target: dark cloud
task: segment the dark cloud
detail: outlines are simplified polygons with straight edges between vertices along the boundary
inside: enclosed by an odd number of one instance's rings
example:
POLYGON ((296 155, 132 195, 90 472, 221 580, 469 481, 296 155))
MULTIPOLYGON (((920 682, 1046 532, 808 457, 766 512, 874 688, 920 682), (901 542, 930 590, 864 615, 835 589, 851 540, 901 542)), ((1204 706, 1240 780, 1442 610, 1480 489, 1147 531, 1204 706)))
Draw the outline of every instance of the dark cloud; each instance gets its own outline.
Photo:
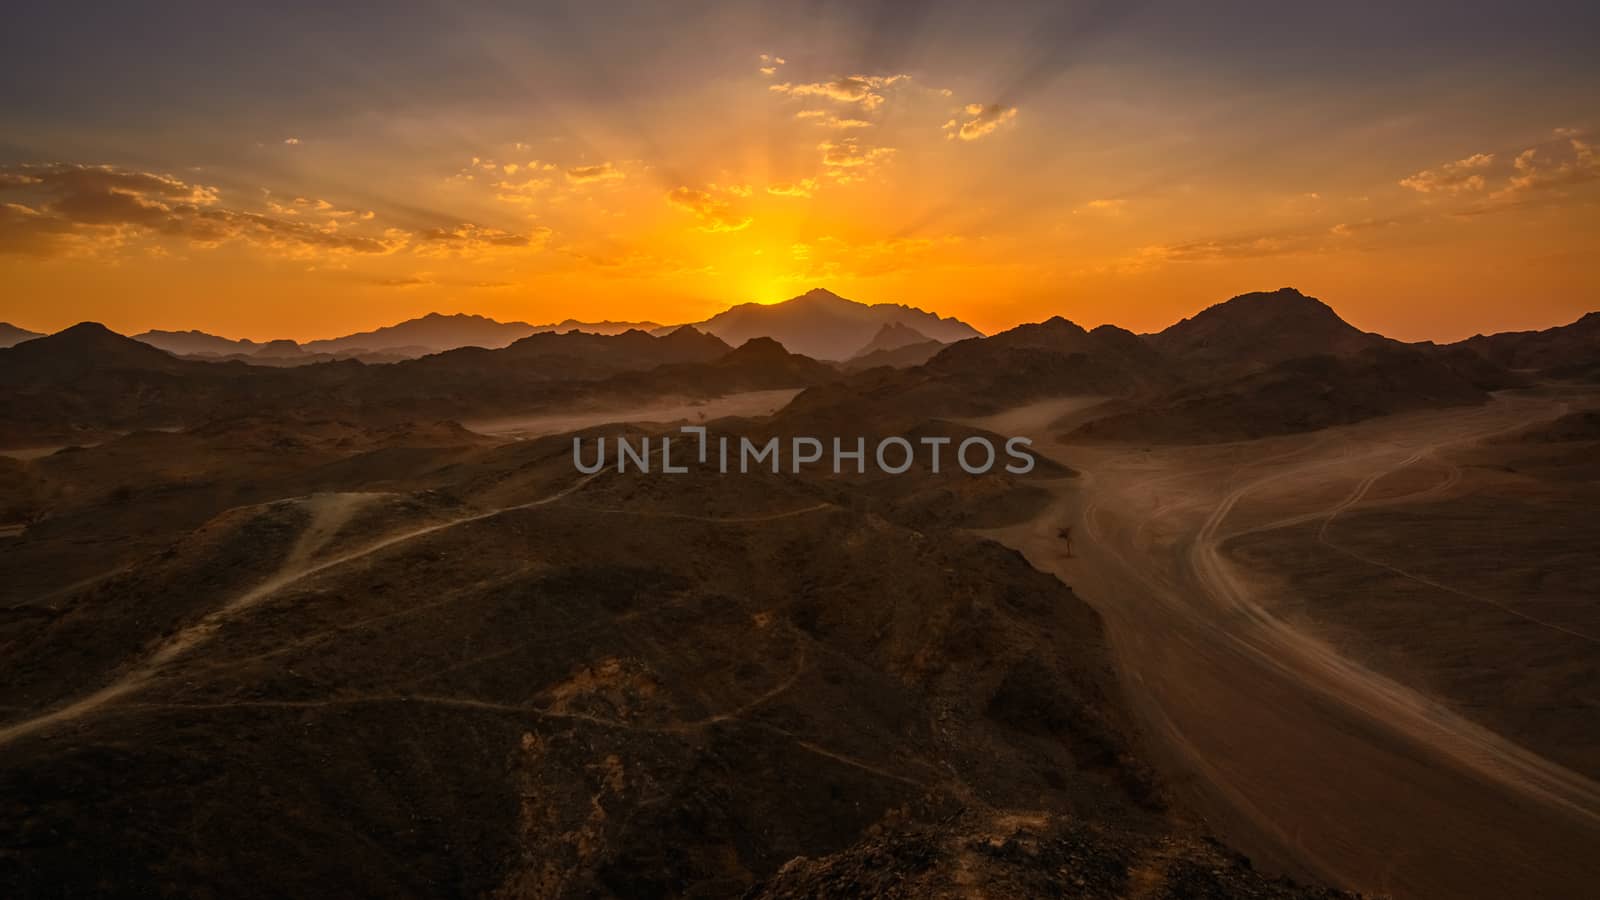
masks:
POLYGON ((219 206, 217 190, 166 175, 112 167, 59 164, 0 167, 0 190, 19 198, 0 207, 0 252, 46 258, 119 246, 132 237, 174 238, 207 247, 239 240, 288 254, 312 251, 385 254, 410 246, 420 253, 458 255, 503 248, 527 248, 543 242, 547 228, 523 234, 468 223, 409 232, 391 228, 375 234, 353 231, 348 220, 363 218, 323 201, 295 200, 295 204, 322 213, 318 218, 301 217, 295 209, 278 206, 276 215, 219 206))
POLYGON ((26 202, 7 204, 4 224, 0 228, 0 252, 49 257, 109 245, 116 246, 132 235, 154 235, 181 238, 200 245, 215 245, 239 239, 282 249, 319 249, 366 253, 390 252, 405 243, 401 235, 377 237, 342 233, 336 223, 315 224, 217 207, 217 192, 213 188, 188 183, 168 175, 110 167, 61 163, 0 168, 0 189, 24 195, 26 202))

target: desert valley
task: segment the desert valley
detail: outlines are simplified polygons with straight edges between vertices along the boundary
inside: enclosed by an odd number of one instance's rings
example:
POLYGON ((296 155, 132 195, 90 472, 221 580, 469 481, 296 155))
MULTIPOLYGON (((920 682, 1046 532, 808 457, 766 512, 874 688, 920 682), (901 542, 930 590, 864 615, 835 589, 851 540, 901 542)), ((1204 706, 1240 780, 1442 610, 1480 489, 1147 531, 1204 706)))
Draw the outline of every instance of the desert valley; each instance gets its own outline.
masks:
POLYGON ((437 314, 332 340, 251 342, 180 330, 122 335, 89 321, 52 334, 0 329, 0 896, 431 897, 1580 897, 1600 878, 1600 311, 1543 330, 1482 335, 1451 344, 1405 343, 1352 327, 1324 302, 1289 288, 1228 298, 1152 334, 1050 318, 991 334, 912 305, 857 303, 820 288, 776 305, 745 304, 694 324, 568 320, 546 325, 437 314), (573 439, 678 435, 687 424, 725 438, 1030 438, 1039 464, 1022 473, 913 465, 910 471, 579 472, 573 439))

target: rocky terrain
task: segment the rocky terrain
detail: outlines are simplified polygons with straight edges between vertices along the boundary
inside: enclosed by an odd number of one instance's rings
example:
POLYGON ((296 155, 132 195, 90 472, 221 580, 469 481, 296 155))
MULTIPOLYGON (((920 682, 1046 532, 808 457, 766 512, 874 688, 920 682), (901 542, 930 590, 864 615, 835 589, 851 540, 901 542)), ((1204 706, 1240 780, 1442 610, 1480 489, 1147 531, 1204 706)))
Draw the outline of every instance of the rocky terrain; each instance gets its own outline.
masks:
MULTIPOLYGON (((1597 398, 1570 370, 1595 362, 1594 348, 1558 332, 1446 347, 1404 344, 1354 330, 1318 300, 1285 291, 1237 297, 1153 336, 1053 319, 942 346, 924 362, 849 371, 762 335, 735 342, 698 329, 530 334, 500 348, 460 348, 385 365, 346 361, 286 368, 186 359, 88 324, 0 351, 0 416, 18 453, 0 460, 0 892, 8 896, 824 897, 1335 897, 1337 887, 1401 896, 1496 896, 1516 882, 1556 895, 1585 882, 1600 740, 1584 713, 1596 628, 1587 599, 1597 398), (572 439, 676 434, 676 419, 706 426, 713 437, 1035 437, 1034 470, 975 476, 918 462, 907 472, 577 473, 572 439), (526 416, 521 430, 464 428, 473 416, 526 416), (770 416, 738 399, 783 396, 770 416), (1510 833, 1537 839, 1503 859, 1510 833)), ((879 324, 852 346, 873 355, 922 348, 918 327, 879 324)))

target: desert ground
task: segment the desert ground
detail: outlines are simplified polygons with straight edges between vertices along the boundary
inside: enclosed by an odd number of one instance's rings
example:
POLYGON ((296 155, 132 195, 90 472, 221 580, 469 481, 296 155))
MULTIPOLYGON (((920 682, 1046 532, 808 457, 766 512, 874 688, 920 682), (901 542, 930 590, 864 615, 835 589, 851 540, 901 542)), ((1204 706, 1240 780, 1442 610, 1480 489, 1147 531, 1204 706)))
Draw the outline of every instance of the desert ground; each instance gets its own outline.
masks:
MULTIPOLYGON (((0 457, 0 896, 635 898, 1253 898, 1586 896, 1600 880, 1599 606, 1600 390, 1591 374, 1600 318, 1440 346, 1360 332, 1315 298, 1286 289, 1238 296, 1150 336, 1054 318, 861 371, 792 353, 774 336, 732 345, 692 329, 530 335, 498 348, 464 346, 399 362, 326 361, 275 367, 181 357, 88 322, 0 350, 2 443, 22 452, 0 457), (674 436, 686 422, 718 438, 1033 439, 1035 467, 973 474, 918 453, 908 472, 785 466, 746 473, 577 470, 573 442, 674 436)), ((847 310, 842 354, 896 335, 840 297, 813 291, 773 313, 802 340, 847 310)))
POLYGON ((1596 486, 1592 461, 1582 470, 1516 440, 1518 435, 1600 402, 1593 389, 1505 392, 1480 408, 1397 415, 1293 437, 1189 447, 1077 442, 1059 435, 1071 427, 1072 403, 1051 401, 971 423, 1057 435, 1042 451, 1083 474, 1053 483, 1056 503, 1030 522, 988 532, 1073 587, 1105 617, 1121 682, 1159 750, 1160 767, 1216 828, 1260 862, 1376 894, 1422 897, 1578 896, 1600 880, 1600 720, 1592 687, 1600 673, 1600 609, 1593 602, 1596 486), (1065 525, 1075 534, 1069 558, 1059 535, 1065 525))

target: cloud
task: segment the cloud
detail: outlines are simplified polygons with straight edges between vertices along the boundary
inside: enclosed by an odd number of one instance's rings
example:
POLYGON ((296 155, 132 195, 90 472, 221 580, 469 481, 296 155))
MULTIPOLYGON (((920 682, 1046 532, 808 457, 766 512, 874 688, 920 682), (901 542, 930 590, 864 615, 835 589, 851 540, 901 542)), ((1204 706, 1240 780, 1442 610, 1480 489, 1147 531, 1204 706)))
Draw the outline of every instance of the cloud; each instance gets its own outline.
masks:
POLYGON ((1393 217, 1365 219, 1326 226, 1291 229, 1274 232, 1224 236, 1143 248, 1130 259, 1124 260, 1121 268, 1141 268, 1159 262, 1210 262, 1298 255, 1313 255, 1363 249, 1363 245, 1353 244, 1353 239, 1366 233, 1428 221, 1430 216, 1402 215, 1393 217))
POLYGON ((857 138, 845 137, 836 141, 825 141, 818 145, 823 165, 834 180, 842 182, 859 181, 883 163, 888 162, 896 152, 895 148, 881 147, 863 147, 857 138))
POLYGON ((1564 160, 1545 162, 1536 149, 1525 150, 1516 157, 1513 163, 1515 172, 1502 190, 1495 192, 1494 197, 1500 198, 1528 192, 1575 185, 1600 179, 1600 158, 1596 157, 1593 146, 1573 136, 1566 142, 1571 152, 1564 160))
POLYGON ((341 209, 325 199, 311 199, 303 197, 296 197, 286 202, 280 202, 272 198, 271 193, 266 191, 268 210, 274 214, 286 217, 296 217, 304 215, 334 220, 356 218, 369 221, 374 215, 369 211, 363 212, 353 209, 341 209))
POLYGON ((301 144, 300 139, 296 137, 288 137, 283 140, 283 144, 292 146, 301 144))
POLYGON ((1084 213, 1106 215, 1120 215, 1124 210, 1126 201, 1122 199, 1096 199, 1088 201, 1074 210, 1074 214, 1084 213))
POLYGON ((984 105, 973 103, 963 108, 963 114, 969 117, 966 122, 959 122, 954 117, 944 124, 943 129, 950 133, 946 137, 968 141, 976 140, 992 133, 1006 123, 1014 120, 1018 112, 1017 107, 1006 107, 999 104, 984 105))
POLYGON ((494 184, 497 199, 503 202, 517 204, 532 204, 536 198, 551 186, 550 178, 527 178, 521 182, 501 181, 494 184))
POLYGON ((429 272, 423 272, 418 274, 401 276, 357 275, 354 279, 366 285, 402 290, 414 288, 435 286, 440 287, 470 289, 502 289, 516 286, 515 282, 495 280, 467 280, 448 278, 440 278, 429 272))
POLYGON ((376 286, 403 289, 426 286, 434 284, 432 280, 416 276, 408 276, 404 277, 385 277, 375 278, 368 282, 376 286))
POLYGON ((769 184, 766 189, 768 194, 775 196, 805 198, 812 197, 818 185, 816 178, 808 178, 797 182, 777 183, 769 184))
POLYGON ((85 197, 116 193, 124 196, 186 202, 206 206, 217 201, 216 188, 189 184, 168 175, 122 169, 105 165, 58 164, 8 166, 0 169, 0 187, 36 186, 60 196, 85 197))
POLYGON ((473 223, 462 223, 453 227, 427 229, 414 234, 414 251, 417 255, 432 257, 478 258, 507 252, 541 248, 551 233, 550 229, 541 226, 526 234, 512 232, 473 223))
POLYGON ((776 73, 778 68, 786 64, 785 58, 763 53, 759 57, 762 64, 759 70, 762 75, 770 77, 776 73))
POLYGON ((42 258, 49 258, 70 255, 74 252, 78 239, 75 226, 66 220, 46 215, 25 205, 14 203, 2 203, 0 207, 0 253, 42 258))
POLYGON ((872 123, 865 120, 853 118, 841 118, 823 110, 802 110, 796 113, 796 119, 813 120, 818 126, 841 130, 871 127, 872 123))
POLYGON ((594 165, 573 167, 566 169, 566 175, 569 181, 575 184, 584 184, 596 182, 619 180, 624 179, 626 174, 609 162, 594 165))
MULTIPOLYGON (((81 253, 118 246, 135 237, 180 238, 205 248, 232 241, 247 241, 290 254, 311 250, 358 253, 389 253, 405 245, 406 235, 389 231, 378 237, 342 233, 337 219, 314 222, 217 207, 218 194, 215 188, 187 183, 168 175, 104 166, 57 163, 0 167, 0 188, 28 193, 30 202, 5 204, 5 222, 0 228, 0 251, 46 257, 81 253)), ((327 213, 335 210, 331 203, 301 199, 299 203, 306 209, 327 213)))
POLYGON ((1479 153, 1444 165, 1434 169, 1424 170, 1399 181, 1400 185, 1422 193, 1457 193, 1465 191, 1478 191, 1484 189, 1485 181, 1481 171, 1491 166, 1495 159, 1494 154, 1479 153))
POLYGON ((190 246, 210 248, 233 242, 245 243, 291 257, 322 257, 332 254, 391 254, 407 248, 422 255, 466 255, 508 248, 525 249, 542 245, 548 228, 522 235, 471 224, 416 233, 390 228, 377 233, 357 233, 358 224, 372 221, 373 213, 340 208, 328 200, 299 197, 281 202, 266 194, 266 212, 221 207, 216 189, 182 181, 171 176, 114 167, 57 163, 0 167, 0 189, 22 196, 0 204, 0 252, 42 258, 85 255, 116 249, 135 239, 187 241, 190 246))
POLYGON ((909 75, 897 74, 884 76, 853 75, 815 83, 782 83, 770 85, 768 89, 774 92, 796 97, 818 96, 842 103, 855 104, 866 110, 875 110, 886 100, 879 91, 893 85, 910 79, 909 75))
POLYGON ((679 208, 693 213, 701 222, 701 230, 711 232, 724 232, 741 230, 751 224, 752 220, 749 216, 740 216, 733 209, 731 204, 710 192, 681 187, 668 191, 667 201, 679 208))

